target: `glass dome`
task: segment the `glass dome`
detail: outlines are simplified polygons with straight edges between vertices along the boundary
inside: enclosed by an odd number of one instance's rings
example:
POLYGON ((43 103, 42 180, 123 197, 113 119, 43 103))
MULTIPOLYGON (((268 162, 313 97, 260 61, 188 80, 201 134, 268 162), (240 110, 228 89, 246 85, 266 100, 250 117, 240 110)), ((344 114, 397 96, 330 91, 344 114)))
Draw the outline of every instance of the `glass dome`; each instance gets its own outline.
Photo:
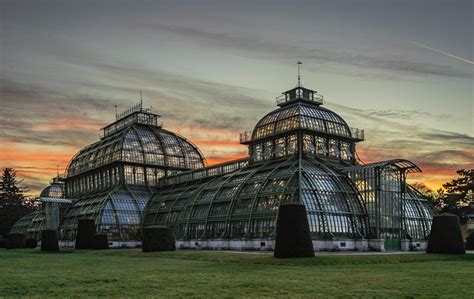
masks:
POLYGON ((58 180, 60 179, 54 177, 52 183, 45 188, 44 188, 40 194, 41 199, 42 198, 64 198, 64 183, 58 180))
POLYGON ((310 104, 303 102, 294 102, 294 104, 282 107, 269 113, 260 120, 255 127, 252 134, 252 140, 256 140, 275 135, 296 129, 304 129, 317 132, 351 138, 353 137, 350 128, 344 120, 337 114, 327 109, 317 105, 310 104))
POLYGON ((70 177, 113 162, 127 162, 145 164, 152 166, 158 166, 177 169, 194 169, 206 166, 205 165, 204 157, 197 147, 185 138, 175 133, 156 127, 150 126, 136 125, 107 136, 95 143, 86 147, 76 154, 69 164, 66 176, 70 177))

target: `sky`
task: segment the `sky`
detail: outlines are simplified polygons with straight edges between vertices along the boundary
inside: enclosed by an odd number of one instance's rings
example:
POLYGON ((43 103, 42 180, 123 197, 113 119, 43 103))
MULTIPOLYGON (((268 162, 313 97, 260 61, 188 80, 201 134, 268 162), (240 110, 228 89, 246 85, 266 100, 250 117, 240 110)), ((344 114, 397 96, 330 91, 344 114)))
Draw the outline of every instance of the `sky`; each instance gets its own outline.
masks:
POLYGON ((434 189, 456 176, 456 169, 474 168, 473 1, 444 0, 438 1, 406 0, 267 1, 46 1, 2 0, 0 7, 0 167, 14 167, 33 194, 45 187, 58 170, 63 173, 71 157, 83 147, 98 140, 101 128, 115 120, 115 104, 121 111, 136 103, 142 89, 144 105, 161 115, 165 128, 183 135, 199 146, 210 164, 246 156, 247 148, 239 143, 239 132, 252 129, 260 118, 275 108, 275 97, 296 85, 296 60, 302 60, 302 82, 305 87, 316 90, 325 97, 325 107, 341 115, 351 126, 365 129, 366 140, 356 146, 359 156, 364 163, 400 158, 415 162, 424 172, 410 177, 411 182, 422 182, 434 189))

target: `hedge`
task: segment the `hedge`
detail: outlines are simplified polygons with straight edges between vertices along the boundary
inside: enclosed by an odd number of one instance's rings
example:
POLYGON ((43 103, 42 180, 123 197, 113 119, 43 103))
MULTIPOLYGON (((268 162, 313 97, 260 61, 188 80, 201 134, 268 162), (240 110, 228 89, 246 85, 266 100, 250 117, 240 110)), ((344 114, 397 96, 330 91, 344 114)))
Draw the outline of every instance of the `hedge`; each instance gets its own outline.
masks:
POLYGON ((7 234, 5 242, 5 248, 8 249, 22 248, 26 248, 26 246, 25 242, 26 238, 25 234, 14 233, 11 233, 7 234))
POLYGON ((142 252, 165 251, 175 251, 175 241, 173 233, 169 227, 163 226, 151 226, 144 228, 143 232, 142 245, 142 252))
POLYGON ((42 230, 41 233, 41 251, 59 251, 59 246, 57 236, 57 234, 55 230, 42 230))
POLYGON ((314 250, 310 233, 305 206, 299 203, 288 203, 280 205, 277 221, 276 235, 274 257, 279 258, 310 257, 314 257, 314 250))
POLYGON ((93 219, 79 219, 75 244, 75 248, 78 249, 92 249, 93 240, 93 236, 96 234, 96 230, 95 223, 93 219))
POLYGON ((467 237, 466 242, 466 248, 464 249, 470 250, 474 250, 474 232, 471 232, 469 236, 467 237))
POLYGON ((36 239, 32 238, 27 238, 25 241, 26 248, 30 248, 32 249, 37 247, 38 243, 36 239))
POLYGON ((464 240, 462 235, 459 217, 455 215, 447 213, 445 213, 433 217, 433 220, 427 248, 427 253, 440 253, 463 254, 465 253, 464 240))
POLYGON ((103 249, 108 249, 109 247, 107 234, 103 233, 98 233, 100 234, 95 234, 93 235, 92 244, 92 249, 98 250, 103 249))

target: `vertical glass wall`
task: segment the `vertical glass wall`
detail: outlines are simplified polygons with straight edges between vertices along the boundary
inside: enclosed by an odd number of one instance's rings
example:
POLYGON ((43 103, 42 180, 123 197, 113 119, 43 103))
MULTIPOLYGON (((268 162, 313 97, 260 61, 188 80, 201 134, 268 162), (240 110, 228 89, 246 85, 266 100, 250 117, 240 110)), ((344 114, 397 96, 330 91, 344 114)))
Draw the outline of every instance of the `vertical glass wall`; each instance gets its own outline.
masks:
POLYGON ((369 238, 381 239, 385 239, 387 249, 399 249, 401 239, 426 239, 429 234, 429 228, 433 214, 428 201, 406 184, 406 173, 419 170, 415 165, 408 161, 402 160, 393 160, 346 168, 348 174, 360 193, 369 217, 369 238))

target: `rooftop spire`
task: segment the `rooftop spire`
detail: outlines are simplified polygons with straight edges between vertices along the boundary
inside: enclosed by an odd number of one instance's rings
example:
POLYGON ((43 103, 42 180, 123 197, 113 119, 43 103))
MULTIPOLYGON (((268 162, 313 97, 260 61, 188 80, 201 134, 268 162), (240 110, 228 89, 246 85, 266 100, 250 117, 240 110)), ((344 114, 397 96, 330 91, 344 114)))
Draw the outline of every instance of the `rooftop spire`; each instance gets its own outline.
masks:
POLYGON ((298 78, 297 87, 301 87, 301 80, 300 69, 300 65, 303 63, 299 60, 297 61, 298 73, 298 78))

